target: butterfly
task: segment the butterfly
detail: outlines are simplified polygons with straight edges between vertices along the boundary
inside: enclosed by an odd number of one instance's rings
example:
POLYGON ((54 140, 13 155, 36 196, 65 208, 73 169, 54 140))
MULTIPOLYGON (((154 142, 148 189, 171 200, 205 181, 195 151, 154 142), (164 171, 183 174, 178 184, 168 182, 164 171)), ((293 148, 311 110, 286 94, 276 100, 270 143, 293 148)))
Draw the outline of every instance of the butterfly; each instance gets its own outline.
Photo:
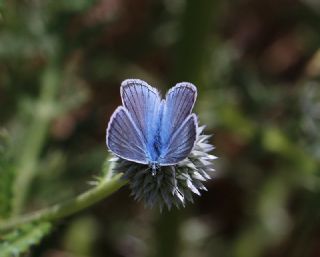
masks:
POLYGON ((107 147, 117 156, 123 159, 136 163, 148 165, 152 168, 152 175, 162 166, 166 166, 175 165, 189 156, 196 142, 198 125, 197 117, 192 112, 197 96, 197 89, 193 84, 186 82, 178 83, 167 92, 165 99, 162 99, 158 90, 150 86, 144 81, 137 79, 128 79, 122 82, 120 90, 122 102, 122 106, 118 107, 111 116, 107 129, 106 140, 107 147))

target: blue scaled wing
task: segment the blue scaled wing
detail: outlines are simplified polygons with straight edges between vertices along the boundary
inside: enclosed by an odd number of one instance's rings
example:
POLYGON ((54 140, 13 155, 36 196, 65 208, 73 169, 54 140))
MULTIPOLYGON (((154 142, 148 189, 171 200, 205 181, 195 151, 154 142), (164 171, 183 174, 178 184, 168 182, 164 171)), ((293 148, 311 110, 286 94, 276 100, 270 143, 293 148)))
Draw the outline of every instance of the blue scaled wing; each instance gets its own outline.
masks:
POLYGON ((157 156, 155 145, 157 140, 157 136, 159 133, 160 120, 161 106, 161 98, 157 90, 149 85, 145 82, 141 80, 137 79, 129 79, 122 82, 121 89, 121 94, 123 105, 129 112, 135 124, 141 133, 144 141, 147 148, 147 156, 150 161, 155 159, 157 156))
POLYGON ((183 82, 176 85, 176 86, 169 90, 166 96, 162 117, 160 133, 161 137, 161 146, 160 165, 170 165, 175 164, 187 157, 191 151, 197 138, 197 120, 196 116, 191 114, 197 95, 197 89, 192 83, 183 82))
POLYGON ((195 114, 191 114, 185 119, 181 125, 173 134, 170 138, 169 143, 163 147, 159 160, 159 164, 162 166, 174 165, 186 158, 192 150, 195 144, 197 137, 197 129, 198 125, 197 118, 195 114))
POLYGON ((184 121, 191 113, 196 100, 197 92, 196 87, 192 84, 187 82, 178 83, 178 84, 169 90, 166 96, 164 108, 163 112, 161 132, 161 141, 163 145, 166 145, 172 136, 175 132, 181 125, 184 121))
POLYGON ((122 158, 127 160, 132 161, 143 164, 147 164, 148 162, 146 152, 146 145, 142 134, 134 122, 129 112, 123 106, 119 106, 115 111, 111 117, 108 125, 106 138, 106 142, 108 147, 113 153, 122 158))

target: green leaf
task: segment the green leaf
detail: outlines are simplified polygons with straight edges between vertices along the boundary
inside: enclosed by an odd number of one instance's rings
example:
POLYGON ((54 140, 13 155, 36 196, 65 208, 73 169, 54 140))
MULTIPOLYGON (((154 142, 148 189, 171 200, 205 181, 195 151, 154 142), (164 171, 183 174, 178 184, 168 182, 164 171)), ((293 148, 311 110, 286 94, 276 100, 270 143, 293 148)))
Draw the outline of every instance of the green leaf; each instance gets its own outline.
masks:
POLYGON ((42 238, 49 233, 52 227, 50 222, 42 222, 40 223, 28 223, 13 231, 11 231, 4 235, 0 239, 0 257, 12 257, 19 256, 24 253, 28 251, 31 247, 39 243, 42 238))

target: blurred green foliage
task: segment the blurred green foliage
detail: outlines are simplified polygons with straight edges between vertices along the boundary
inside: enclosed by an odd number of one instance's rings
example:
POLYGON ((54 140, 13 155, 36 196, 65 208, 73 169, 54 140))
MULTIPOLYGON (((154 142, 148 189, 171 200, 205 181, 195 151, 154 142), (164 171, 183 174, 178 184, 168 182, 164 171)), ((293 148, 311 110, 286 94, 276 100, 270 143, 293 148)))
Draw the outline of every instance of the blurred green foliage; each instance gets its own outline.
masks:
MULTIPOLYGON (((320 206, 319 162, 320 158, 320 90, 319 86, 320 70, 320 3, 309 0, 247 0, 228 1, 162 0, 73 0, 7 0, 0 3, 0 220, 47 206, 78 194, 89 187, 87 182, 98 176, 101 165, 108 154, 105 145, 105 131, 109 116, 120 102, 119 83, 126 78, 141 78, 164 91, 182 80, 193 82, 199 89, 196 111, 202 124, 207 124, 206 133, 213 133, 212 142, 216 147, 215 154, 220 157, 215 163, 216 171, 206 193, 184 209, 161 214, 154 210, 145 209, 142 204, 131 200, 129 189, 124 189, 89 210, 63 221, 40 244, 29 251, 29 256, 93 256, 139 256, 192 257, 227 256, 244 257, 269 256, 286 257, 319 256, 320 206)), ((21 252, 25 252, 49 230, 46 224, 22 229, 18 240, 21 252), (36 237, 28 242, 28 235, 34 233, 36 237)), ((0 236, 0 256, 11 256, 3 253, 8 234, 0 236)))
POLYGON ((0 244, 0 248, 1 256, 6 257, 19 256, 24 253, 28 252, 31 246, 38 244, 44 235, 48 234, 51 228, 51 224, 47 222, 42 223, 28 224, 22 226, 18 229, 8 233, 2 236, 2 240, 6 242, 0 244))

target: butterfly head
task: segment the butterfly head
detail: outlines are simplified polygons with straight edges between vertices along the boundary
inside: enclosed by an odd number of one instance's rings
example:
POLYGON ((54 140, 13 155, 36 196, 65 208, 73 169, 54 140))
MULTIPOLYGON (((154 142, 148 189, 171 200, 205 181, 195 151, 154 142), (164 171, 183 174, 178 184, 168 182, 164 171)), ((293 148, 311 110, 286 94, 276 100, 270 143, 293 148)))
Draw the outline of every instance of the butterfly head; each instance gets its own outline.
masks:
POLYGON ((155 176, 158 170, 160 170, 160 166, 158 162, 153 162, 155 161, 151 162, 150 161, 149 166, 151 170, 152 175, 155 176))

